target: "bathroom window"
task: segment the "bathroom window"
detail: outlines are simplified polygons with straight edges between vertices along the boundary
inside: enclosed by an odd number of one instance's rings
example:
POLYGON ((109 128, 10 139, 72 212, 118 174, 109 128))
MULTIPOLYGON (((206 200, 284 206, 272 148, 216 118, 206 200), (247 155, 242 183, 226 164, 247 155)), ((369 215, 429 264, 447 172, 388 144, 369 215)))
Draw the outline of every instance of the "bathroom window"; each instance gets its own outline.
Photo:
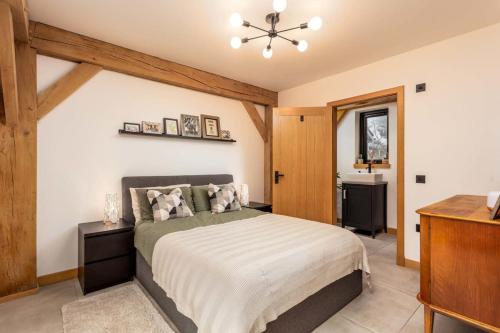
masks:
POLYGON ((388 159, 388 146, 389 142, 388 131, 388 109, 383 109, 374 111, 364 112, 360 114, 360 152, 365 162, 370 161, 381 161, 384 159, 388 159))

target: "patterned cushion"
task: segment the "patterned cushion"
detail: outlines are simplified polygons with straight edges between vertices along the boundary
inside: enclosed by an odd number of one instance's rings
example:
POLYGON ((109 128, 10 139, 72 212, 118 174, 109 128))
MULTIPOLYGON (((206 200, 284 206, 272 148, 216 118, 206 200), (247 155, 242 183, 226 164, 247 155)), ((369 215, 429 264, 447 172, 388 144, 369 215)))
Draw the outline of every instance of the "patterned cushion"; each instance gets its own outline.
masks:
POLYGON ((210 201, 211 209, 212 213, 222 213, 226 211, 232 211, 241 210, 241 205, 237 193, 236 189, 233 183, 222 185, 216 186, 218 185, 210 184, 208 186, 208 194, 210 201))
POLYGON ((173 189, 169 194, 165 194, 159 191, 155 190, 150 190, 147 192, 147 196, 152 208, 154 221, 155 223, 175 218, 193 216, 193 214, 191 210, 184 199, 182 192, 180 188, 173 189))
POLYGON ((153 212, 147 193, 150 190, 155 190, 160 192, 164 194, 170 194, 171 191, 176 188, 180 188, 182 192, 183 197, 191 211, 194 212, 194 208, 191 191, 189 183, 187 186, 182 185, 162 187, 154 188, 156 187, 146 188, 135 188, 135 195, 137 202, 139 216, 136 219, 136 224, 140 222, 145 221, 153 220, 153 212))

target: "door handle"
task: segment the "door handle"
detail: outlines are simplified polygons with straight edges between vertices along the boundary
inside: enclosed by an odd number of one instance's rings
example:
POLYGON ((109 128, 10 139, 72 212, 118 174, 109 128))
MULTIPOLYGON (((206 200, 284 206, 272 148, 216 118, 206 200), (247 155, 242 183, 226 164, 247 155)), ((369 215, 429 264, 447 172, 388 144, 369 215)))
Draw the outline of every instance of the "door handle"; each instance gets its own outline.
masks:
POLYGON ((343 199, 347 199, 346 191, 344 188, 343 193, 343 199))
POLYGON ((274 182, 275 184, 279 184, 279 181, 280 177, 284 177, 284 174, 280 174, 280 172, 278 171, 274 171, 274 182))

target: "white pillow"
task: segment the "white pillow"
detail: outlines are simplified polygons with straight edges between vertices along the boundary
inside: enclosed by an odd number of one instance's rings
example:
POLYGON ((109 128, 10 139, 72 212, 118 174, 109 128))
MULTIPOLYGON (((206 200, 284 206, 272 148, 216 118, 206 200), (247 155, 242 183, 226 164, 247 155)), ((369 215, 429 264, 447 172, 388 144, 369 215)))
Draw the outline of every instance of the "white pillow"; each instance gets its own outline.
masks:
POLYGON ((138 201, 136 189, 168 189, 184 187, 191 187, 191 184, 176 184, 178 185, 161 186, 151 187, 133 188, 129 188, 131 196, 133 214, 135 218, 135 223, 138 223, 142 221, 141 212, 138 201))

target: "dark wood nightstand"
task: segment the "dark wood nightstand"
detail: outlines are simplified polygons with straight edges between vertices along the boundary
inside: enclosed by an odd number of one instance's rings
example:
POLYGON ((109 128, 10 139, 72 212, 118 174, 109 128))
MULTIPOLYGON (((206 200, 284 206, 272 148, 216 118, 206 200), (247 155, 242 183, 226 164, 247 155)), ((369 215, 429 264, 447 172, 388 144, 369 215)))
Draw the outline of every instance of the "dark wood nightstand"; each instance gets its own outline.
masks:
POLYGON ((246 207, 249 208, 259 210, 265 212, 272 213, 272 204, 261 203, 255 202, 249 202, 249 205, 246 207))
POLYGON ((106 225, 101 221, 86 223, 82 223, 78 225, 78 276, 81 287, 84 294, 124 282, 132 280, 135 272, 134 225, 120 220, 118 224, 106 225))

